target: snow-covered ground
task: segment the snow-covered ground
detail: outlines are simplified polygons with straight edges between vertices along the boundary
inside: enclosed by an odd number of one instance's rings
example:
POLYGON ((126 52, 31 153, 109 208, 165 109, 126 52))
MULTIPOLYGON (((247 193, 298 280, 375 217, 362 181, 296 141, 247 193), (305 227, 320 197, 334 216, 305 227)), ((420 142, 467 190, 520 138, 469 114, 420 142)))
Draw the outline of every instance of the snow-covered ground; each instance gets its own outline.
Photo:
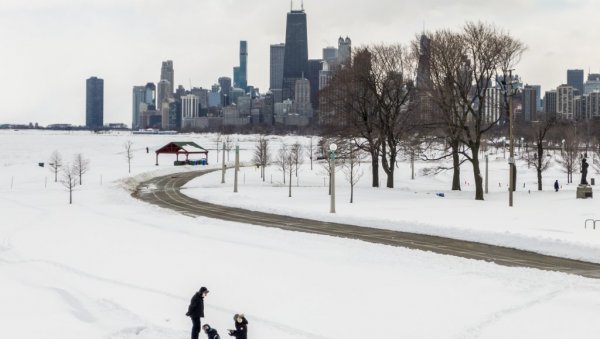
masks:
MULTIPOLYGON (((210 288, 205 321, 216 327, 225 339, 234 313, 244 312, 249 320, 250 338, 265 339, 310 338, 318 339, 391 338, 589 338, 600 331, 600 287, 597 281, 563 274, 528 269, 503 267, 483 262, 355 241, 185 216, 132 199, 124 187, 153 174, 174 171, 171 158, 164 156, 158 169, 154 166, 154 155, 145 153, 145 147, 155 148, 169 141, 190 140, 214 147, 213 136, 133 136, 124 134, 94 135, 86 133, 15 132, 2 130, 0 137, 3 146, 0 164, 0 337, 13 339, 42 337, 50 339, 113 338, 169 339, 189 337, 190 320, 184 316, 191 295, 203 284, 210 288), (73 205, 68 205, 68 194, 60 185, 53 183, 49 169, 37 167, 56 149, 68 160, 79 151, 91 160, 91 170, 75 193, 73 205), (126 140, 132 140, 136 151, 129 178, 123 147, 126 140)), ((343 190, 340 185, 339 217, 343 216, 343 190)), ((250 192, 250 171, 241 192, 250 192)), ((356 210, 367 194, 358 191, 356 210)), ((264 203, 271 203, 269 190, 265 188, 264 203)), ((464 206, 479 206, 464 196, 464 206)), ((424 204, 437 201, 425 193, 424 204)), ((310 201, 292 198, 299 206, 310 201)), ((274 189, 286 200, 282 187, 274 189)), ((422 218, 435 218, 436 212, 422 218)), ((247 150, 241 158, 249 159, 247 150)))
MULTIPOLYGON (((433 176, 420 175, 421 169, 436 166, 430 163, 416 163, 416 179, 411 181, 410 163, 402 162, 396 170, 395 188, 371 188, 370 163, 361 164, 364 174, 355 188, 354 204, 349 204, 350 188, 343 169, 336 172, 336 214, 329 214, 330 198, 328 192, 328 179, 322 161, 314 163, 312 172, 307 158, 297 176, 292 177, 292 198, 288 198, 288 187, 283 185, 283 176, 276 166, 267 167, 266 181, 262 182, 259 170, 253 167, 241 168, 239 193, 235 194, 231 188, 233 171, 228 171, 225 185, 221 185, 221 172, 216 172, 197 178, 185 186, 185 194, 205 201, 273 213, 380 228, 442 236, 516 248, 552 255, 600 263, 600 226, 594 231, 589 223, 585 229, 585 219, 600 219, 600 199, 576 199, 576 183, 566 185, 566 175, 556 163, 544 175, 544 192, 537 191, 536 172, 523 161, 518 159, 518 181, 512 208, 508 206, 508 166, 502 152, 490 155, 489 172, 489 193, 485 197, 486 201, 474 201, 474 181, 470 162, 462 166, 462 192, 451 191, 452 170, 433 176), (553 190, 554 180, 559 180, 563 187, 558 193, 553 190), (435 193, 443 193, 445 197, 440 197, 435 193)), ((380 169, 381 184, 385 185, 386 174, 380 169)), ((600 177, 591 170, 589 177, 600 177)), ((574 174, 575 180, 579 180, 579 174, 574 174)))

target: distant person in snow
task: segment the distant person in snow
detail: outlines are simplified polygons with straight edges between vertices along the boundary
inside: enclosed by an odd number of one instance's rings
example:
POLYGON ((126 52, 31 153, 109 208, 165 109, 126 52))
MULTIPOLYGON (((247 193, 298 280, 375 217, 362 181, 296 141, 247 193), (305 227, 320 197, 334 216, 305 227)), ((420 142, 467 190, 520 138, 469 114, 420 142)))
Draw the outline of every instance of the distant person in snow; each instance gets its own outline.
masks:
POLYGON ((186 316, 189 316, 191 319, 193 324, 191 334, 191 339, 198 339, 201 326, 201 320, 204 316, 204 299, 210 291, 205 287, 201 287, 199 291, 195 293, 191 300, 186 316))
POLYGON ((146 147, 146 152, 149 153, 149 149, 150 148, 146 147))
POLYGON ((234 337, 237 339, 247 339, 247 328, 248 322, 244 315, 245 314, 235 314, 234 317, 235 326, 235 330, 231 329, 227 331, 229 331, 229 335, 234 337))
POLYGON ((210 325, 206 324, 202 326, 204 330, 207 335, 208 339, 220 339, 220 337, 218 333, 215 329, 211 328, 210 325))
POLYGON ((554 184, 554 188, 557 193, 559 189, 559 184, 557 179, 554 184))

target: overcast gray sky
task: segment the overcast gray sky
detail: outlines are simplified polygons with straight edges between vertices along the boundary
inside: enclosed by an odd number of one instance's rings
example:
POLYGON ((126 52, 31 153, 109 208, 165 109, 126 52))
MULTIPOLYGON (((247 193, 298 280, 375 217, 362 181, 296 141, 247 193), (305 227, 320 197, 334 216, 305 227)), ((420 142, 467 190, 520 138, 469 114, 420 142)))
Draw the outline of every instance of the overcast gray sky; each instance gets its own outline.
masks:
MULTIPOLYGON (((247 40, 249 45, 249 83, 264 91, 268 90, 269 44, 285 41, 285 18, 291 6, 288 0, 0 0, 0 40, 2 47, 0 54, 0 122, 85 123, 85 79, 93 75, 105 79, 105 122, 131 123, 131 86, 159 81, 161 61, 169 59, 174 61, 176 85, 210 87, 220 75, 232 76, 232 67, 238 64, 238 40, 247 40)), ((340 35, 352 37, 354 46, 378 42, 395 42, 408 43, 421 29, 458 28, 467 20, 482 20, 506 29, 529 47, 517 69, 526 83, 541 84, 544 90, 566 82, 566 70, 571 67, 600 72, 600 31, 598 27, 599 0, 422 0, 411 1, 391 0, 305 0, 305 8, 308 18, 309 58, 319 58, 323 47, 336 44, 340 35)))

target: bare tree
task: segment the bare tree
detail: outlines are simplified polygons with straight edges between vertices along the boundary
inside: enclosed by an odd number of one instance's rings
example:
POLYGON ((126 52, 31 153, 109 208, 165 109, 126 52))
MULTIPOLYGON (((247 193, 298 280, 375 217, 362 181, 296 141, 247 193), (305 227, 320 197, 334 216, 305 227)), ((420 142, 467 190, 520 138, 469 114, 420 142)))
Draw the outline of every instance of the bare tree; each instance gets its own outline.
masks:
POLYGON ((60 182, 69 192, 69 204, 72 204, 73 199, 72 198, 74 190, 77 184, 78 174, 77 169, 73 166, 67 164, 62 170, 61 178, 60 182))
POLYGON ((387 188, 394 188, 394 176, 400 143, 413 128, 417 125, 410 105, 410 99, 414 91, 414 86, 413 82, 416 62, 414 56, 405 46, 397 45, 376 45, 369 48, 372 61, 371 83, 370 90, 375 99, 378 116, 377 123, 381 141, 381 153, 382 167, 387 176, 387 188))
POLYGON ((335 128, 336 134, 341 134, 346 137, 352 138, 356 145, 369 154, 371 158, 372 187, 379 187, 379 165, 383 136, 379 129, 377 98, 374 94, 373 59, 369 47, 360 47, 355 52, 351 62, 335 73, 328 86, 322 92, 322 96, 333 109, 335 121, 329 122, 335 128))
POLYGON ((293 145, 289 150, 286 150, 285 155, 286 168, 288 173, 288 179, 289 197, 292 197, 292 176, 295 171, 297 177, 298 160, 299 154, 298 154, 301 150, 293 145))
POLYGON ((222 151, 227 151, 227 161, 229 161, 230 152, 232 149, 234 143, 232 138, 230 135, 226 135, 224 140, 225 150, 222 151))
POLYGON ((277 165, 278 169, 282 172, 283 176, 283 184, 287 183, 286 182, 286 177, 288 165, 288 160, 287 162, 289 155, 288 147, 283 141, 277 153, 274 163, 277 165))
POLYGON ((303 162, 303 146, 297 140, 291 147, 290 151, 294 161, 295 172, 295 176, 298 177, 298 171, 299 167, 303 162))
POLYGON ((63 162, 62 157, 59 152, 55 150, 51 155, 49 161, 49 166, 50 170, 54 173, 55 178, 55 182, 58 182, 58 173, 60 169, 63 165, 63 162))
POLYGON ((561 150, 560 154, 561 156, 557 159, 557 163, 561 166, 563 170, 567 175, 567 183, 573 183, 573 173, 577 165, 578 160, 579 156, 579 141, 574 127, 567 127, 564 131, 564 138, 561 142, 561 150))
POLYGON ((131 160, 132 160, 134 156, 133 151, 133 142, 129 140, 124 143, 125 152, 125 156, 127 160, 128 164, 128 170, 130 174, 131 172, 131 160))
POLYGON ((600 148, 597 147, 592 153, 592 165, 597 174, 600 174, 600 148))
POLYGON ((269 142, 267 138, 262 134, 257 141, 255 147, 254 153, 253 160, 256 165, 260 167, 261 177, 264 183, 265 179, 265 168, 270 162, 269 146, 269 142))
POLYGON ((526 160, 529 166, 533 166, 537 173, 538 191, 542 191, 542 173, 548 169, 551 165, 550 159, 544 153, 544 143, 546 140, 548 133, 554 126, 556 122, 555 116, 536 124, 531 129, 536 147, 532 157, 529 153, 526 158, 526 160))
POLYGON ((215 140, 217 147, 217 151, 216 156, 217 154, 217 159, 216 163, 220 162, 219 161, 219 152, 222 136, 220 132, 216 134, 215 140))
POLYGON ((73 165, 74 170, 75 170, 79 180, 79 185, 82 185, 82 180, 83 174, 87 173, 88 172, 90 167, 89 168, 90 163, 89 159, 85 159, 81 153, 79 153, 75 155, 73 165))
POLYGON ((308 148, 310 163, 311 168, 310 166, 311 172, 313 169, 313 161, 315 156, 315 152, 317 147, 318 142, 318 138, 315 142, 315 137, 311 136, 310 136, 308 148))
POLYGON ((422 46, 421 40, 413 42, 414 53, 429 53, 430 81, 426 81, 419 90, 423 92, 426 99, 431 100, 435 108, 432 113, 432 122, 443 137, 444 141, 438 145, 445 146, 433 158, 425 160, 441 160, 451 156, 453 163, 452 167, 453 171, 452 190, 461 190, 460 168, 465 159, 461 159, 461 135, 462 131, 460 125, 454 120, 466 110, 456 90, 457 77, 461 75, 459 71, 464 68, 465 60, 464 48, 461 35, 448 30, 441 30, 433 33, 428 46, 422 46), (429 50, 420 51, 424 47, 429 50))
POLYGON ((346 179, 349 183, 351 187, 350 196, 350 203, 353 203, 354 199, 354 187, 362 177, 364 173, 360 166, 360 162, 364 159, 364 155, 363 151, 359 148, 349 143, 348 148, 349 149, 347 158, 342 170, 344 172, 346 179))
POLYGON ((456 96, 458 109, 451 112, 452 116, 447 121, 460 132, 459 136, 460 144, 465 147, 459 152, 472 164, 475 184, 475 200, 484 200, 483 179, 481 172, 479 154, 482 146, 483 136, 497 125, 503 116, 494 116, 488 113, 486 109, 488 100, 489 90, 494 84, 493 79, 499 75, 505 75, 519 60, 525 48, 523 44, 508 34, 491 25, 480 23, 467 23, 461 33, 446 33, 456 35, 453 39, 457 53, 461 54, 463 58, 461 66, 446 74, 446 86, 450 87, 448 91, 456 96))

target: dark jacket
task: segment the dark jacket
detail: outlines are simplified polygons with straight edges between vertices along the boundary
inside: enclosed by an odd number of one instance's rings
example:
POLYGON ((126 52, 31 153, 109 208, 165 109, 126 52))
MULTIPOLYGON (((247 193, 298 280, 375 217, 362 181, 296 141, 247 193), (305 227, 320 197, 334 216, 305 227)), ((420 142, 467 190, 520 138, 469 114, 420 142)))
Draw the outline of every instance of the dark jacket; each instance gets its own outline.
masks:
POLYGON ((243 316, 243 321, 240 323, 236 321, 235 320, 235 324, 236 330, 230 332, 230 335, 233 336, 237 339, 247 339, 247 327, 248 323, 247 319, 243 316))
POLYGON ((208 339, 220 339, 220 337, 217 331, 213 328, 209 328, 206 332, 208 339))
POLYGON ((559 188, 559 183, 556 181, 554 184, 554 187, 557 191, 559 188))
POLYGON ((204 287, 199 290, 201 291, 196 292, 192 298, 189 306, 186 315, 194 318, 203 317, 204 317, 204 310, 203 293, 207 290, 204 287))

